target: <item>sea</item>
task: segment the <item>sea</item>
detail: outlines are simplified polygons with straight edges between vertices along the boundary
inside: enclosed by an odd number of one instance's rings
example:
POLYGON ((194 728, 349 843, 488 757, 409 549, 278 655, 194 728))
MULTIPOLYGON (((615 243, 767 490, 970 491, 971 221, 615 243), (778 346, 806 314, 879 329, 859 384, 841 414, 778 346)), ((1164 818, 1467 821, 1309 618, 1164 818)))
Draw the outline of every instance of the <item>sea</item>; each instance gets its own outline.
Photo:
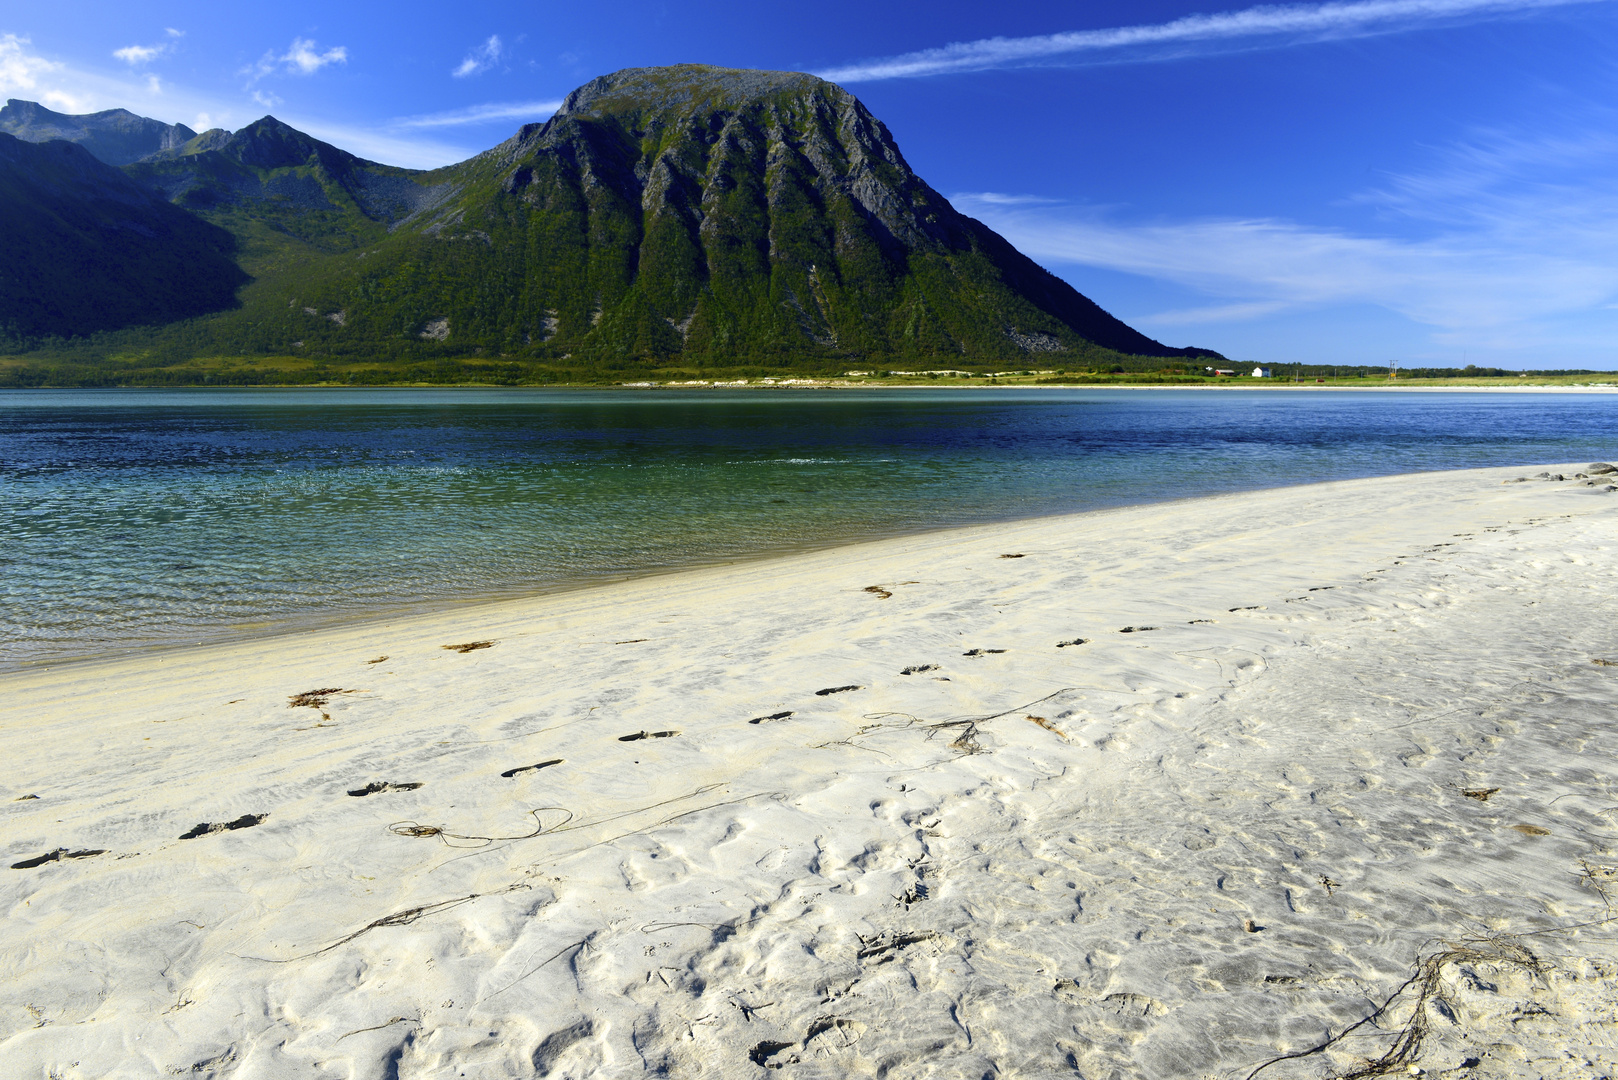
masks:
POLYGON ((1618 395, 1589 393, 1438 393, 1295 389, 910 388, 858 390, 500 390, 496 389, 0 391, 0 669, 8 670, 300 630, 964 525, 1371 475, 1618 458, 1618 395))

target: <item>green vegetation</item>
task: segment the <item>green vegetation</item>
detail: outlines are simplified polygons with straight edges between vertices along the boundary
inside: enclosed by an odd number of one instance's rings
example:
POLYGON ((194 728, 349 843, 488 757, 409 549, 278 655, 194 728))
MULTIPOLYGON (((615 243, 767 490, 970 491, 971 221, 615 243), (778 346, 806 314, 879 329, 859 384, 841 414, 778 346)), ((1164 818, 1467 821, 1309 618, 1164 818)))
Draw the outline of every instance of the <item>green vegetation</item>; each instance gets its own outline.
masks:
POLYGON ((234 237, 239 264, 250 278, 231 309, 144 327, 11 328, 4 379, 12 384, 147 385, 268 382, 599 382, 790 373, 821 377, 860 367, 958 367, 989 372, 1043 358, 1099 371, 1209 352, 1167 348, 1127 327, 951 206, 911 171, 884 127, 844 90, 809 76, 686 66, 619 72, 576 90, 556 117, 469 161, 434 172, 413 172, 364 161, 267 118, 232 135, 211 131, 127 167, 130 176, 234 237))
POLYGON ((34 145, 0 133, 0 346, 15 349, 50 335, 84 334, 137 324, 169 322, 234 305, 235 289, 247 277, 232 259, 236 241, 228 231, 189 214, 72 143, 57 140, 34 145))
POLYGON ((690 66, 620 71, 576 89, 555 117, 462 164, 426 173, 367 162, 267 117, 233 134, 211 130, 115 171, 67 144, 1 144, 76 155, 74 168, 108 174, 77 188, 71 214, 45 198, 66 181, 36 162, 32 188, 1 170, 0 357, 0 386, 73 386, 698 383, 783 377, 848 383, 1244 385, 1526 385, 1516 372, 1471 368, 1399 372, 1286 364, 1262 381, 1209 350, 1168 348, 1126 326, 953 207, 911 171, 884 126, 847 92, 811 76, 690 66), (137 229, 120 226, 137 203, 147 215, 137 229))

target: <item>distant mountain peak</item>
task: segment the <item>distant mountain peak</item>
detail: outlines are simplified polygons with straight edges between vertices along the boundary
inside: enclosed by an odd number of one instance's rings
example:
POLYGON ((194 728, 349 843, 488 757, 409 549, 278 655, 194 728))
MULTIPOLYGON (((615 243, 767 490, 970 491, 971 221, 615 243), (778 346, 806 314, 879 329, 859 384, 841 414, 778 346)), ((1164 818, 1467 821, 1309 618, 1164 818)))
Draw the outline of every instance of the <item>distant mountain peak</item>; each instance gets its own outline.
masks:
POLYGON ((32 101, 9 99, 0 111, 0 131, 28 142, 38 143, 55 140, 78 143, 104 163, 120 166, 180 146, 196 136, 196 132, 182 124, 168 124, 118 108, 90 114, 61 114, 32 101))

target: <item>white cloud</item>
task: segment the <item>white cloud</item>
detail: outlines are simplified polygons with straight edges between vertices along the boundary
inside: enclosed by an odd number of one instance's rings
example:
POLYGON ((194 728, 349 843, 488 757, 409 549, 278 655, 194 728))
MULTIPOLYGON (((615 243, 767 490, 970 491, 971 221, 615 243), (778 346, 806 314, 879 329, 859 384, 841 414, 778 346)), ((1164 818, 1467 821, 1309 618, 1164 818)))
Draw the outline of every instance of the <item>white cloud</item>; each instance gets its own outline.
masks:
POLYGON ((166 28, 165 33, 171 38, 177 39, 185 36, 185 32, 181 30, 173 28, 166 28))
POLYGON ((166 46, 147 46, 131 45, 114 51, 113 56, 133 66, 149 62, 166 52, 166 46))
POLYGON ((530 102, 488 103, 451 111, 402 118, 394 122, 393 126, 404 129, 450 127, 509 120, 536 121, 547 118, 562 106, 560 100, 530 102))
POLYGON ((41 103, 55 111, 66 114, 81 114, 97 111, 94 98, 58 89, 50 89, 38 94, 41 103))
POLYGON ((345 47, 340 46, 329 49, 323 53, 317 51, 317 46, 314 41, 300 38, 294 40, 288 52, 280 59, 291 69, 295 69, 303 74, 311 74, 332 63, 347 63, 347 51, 345 47))
POLYGON ((466 160, 486 148, 439 142, 429 137, 409 134, 395 134, 372 127, 352 127, 304 117, 282 116, 283 121, 298 129, 366 159, 410 168, 433 169, 466 160))
POLYGON ((957 195, 955 199, 969 201, 975 204, 994 206, 1014 206, 1052 204, 1059 204, 1062 200, 1023 194, 1011 194, 992 192, 973 193, 957 195))
POLYGON ((1618 268, 1609 255, 1618 240, 1618 207, 1606 192, 1589 192, 1581 199, 1588 212, 1569 220, 1565 208, 1526 200, 1514 212, 1424 237, 1374 236, 1271 219, 1237 219, 1131 224, 1080 207, 1012 207, 965 194, 954 199, 959 208, 984 220, 1030 257, 1046 263, 1091 266, 1134 274, 1191 288, 1217 304, 1140 317, 1141 321, 1168 324, 1258 319, 1284 311, 1348 304, 1374 304, 1447 334, 1505 333, 1534 321, 1593 311, 1618 298, 1618 268))
POLYGON ((272 109, 283 103, 283 99, 272 93, 254 89, 251 94, 253 100, 267 109, 272 109))
POLYGON ((502 55, 503 47, 501 40, 497 35, 491 35, 485 42, 471 50, 456 69, 452 73, 453 77, 462 78, 482 73, 494 66, 502 55))
POLYGON ((158 76, 154 74, 149 74, 146 79, 146 86, 148 93, 155 95, 161 94, 163 90, 161 82, 158 76))
POLYGON ((59 69, 61 65, 31 53, 28 49, 30 39, 7 33, 0 36, 0 94, 9 95, 18 91, 34 91, 38 86, 38 80, 42 76, 59 69))
POLYGON ((294 74, 310 75, 331 64, 346 63, 348 58, 347 47, 339 46, 320 52, 316 41, 296 37, 286 53, 278 55, 272 50, 267 52, 254 64, 242 70, 241 74, 249 76, 249 84, 279 71, 294 74))
POLYGON ((1277 45, 1296 40, 1316 40, 1391 32, 1446 21, 1483 18, 1603 0, 1343 0, 1325 3, 1258 6, 1238 11, 1187 16, 1170 22, 1016 38, 995 37, 855 63, 819 73, 825 79, 837 82, 861 82, 1071 61, 1086 56, 1134 49, 1143 60, 1162 56, 1165 46, 1182 52, 1188 47, 1270 37, 1277 45))

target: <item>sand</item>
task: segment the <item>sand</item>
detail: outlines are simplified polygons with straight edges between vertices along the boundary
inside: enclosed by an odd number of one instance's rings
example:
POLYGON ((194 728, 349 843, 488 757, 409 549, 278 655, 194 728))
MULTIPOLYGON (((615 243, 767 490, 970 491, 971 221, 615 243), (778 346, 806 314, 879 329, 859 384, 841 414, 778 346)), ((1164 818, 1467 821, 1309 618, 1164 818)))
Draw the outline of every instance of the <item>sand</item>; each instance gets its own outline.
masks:
POLYGON ((1501 483, 1537 469, 1455 472, 1332 483, 943 532, 398 621, 7 676, 0 798, 0 1076, 9 1077, 1228 1077, 1344 1076, 1371 1060, 1436 1076, 1602 1077, 1618 1055, 1618 636, 1618 491, 1577 479, 1501 483))

